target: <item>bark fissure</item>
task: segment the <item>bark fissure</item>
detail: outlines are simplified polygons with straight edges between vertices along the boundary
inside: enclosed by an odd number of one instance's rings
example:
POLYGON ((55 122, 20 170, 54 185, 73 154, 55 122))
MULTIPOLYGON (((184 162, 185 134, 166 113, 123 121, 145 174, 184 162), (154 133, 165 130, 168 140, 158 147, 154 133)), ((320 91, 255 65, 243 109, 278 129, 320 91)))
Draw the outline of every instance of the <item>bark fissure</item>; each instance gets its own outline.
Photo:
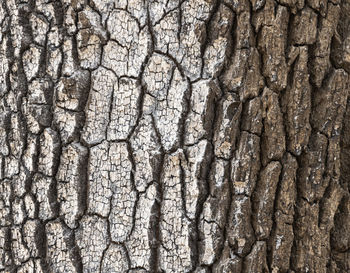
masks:
POLYGON ((350 0, 242 0, 238 1, 224 0, 173 1, 163 0, 84 0, 30 1, 3 0, 0 7, 0 272, 192 272, 197 273, 242 272, 295 272, 340 273, 350 271, 350 194, 349 190, 350 128, 349 94, 350 84, 350 0))

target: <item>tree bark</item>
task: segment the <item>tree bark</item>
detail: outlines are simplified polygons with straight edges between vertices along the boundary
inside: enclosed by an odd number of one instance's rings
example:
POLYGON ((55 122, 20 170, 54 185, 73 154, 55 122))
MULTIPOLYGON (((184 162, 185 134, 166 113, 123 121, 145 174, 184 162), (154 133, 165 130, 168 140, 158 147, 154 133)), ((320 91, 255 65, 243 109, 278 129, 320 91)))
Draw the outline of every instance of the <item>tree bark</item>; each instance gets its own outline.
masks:
POLYGON ((350 0, 37 0, 3 0, 0 4, 0 203, 0 272, 194 272, 291 273, 304 272, 327 273, 350 272, 350 106, 349 102, 350 44, 350 0))

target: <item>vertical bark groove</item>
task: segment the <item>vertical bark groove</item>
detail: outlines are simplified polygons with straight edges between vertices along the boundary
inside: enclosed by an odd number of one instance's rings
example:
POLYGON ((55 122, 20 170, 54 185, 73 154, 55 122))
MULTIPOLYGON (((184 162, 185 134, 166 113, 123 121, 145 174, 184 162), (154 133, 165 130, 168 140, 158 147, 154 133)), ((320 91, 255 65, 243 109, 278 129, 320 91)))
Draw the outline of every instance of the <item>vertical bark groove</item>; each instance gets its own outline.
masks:
POLYGON ((344 0, 71 0, 2 0, 0 7, 0 272, 178 272, 335 273, 350 272, 350 137, 350 78, 350 0, 344 0))

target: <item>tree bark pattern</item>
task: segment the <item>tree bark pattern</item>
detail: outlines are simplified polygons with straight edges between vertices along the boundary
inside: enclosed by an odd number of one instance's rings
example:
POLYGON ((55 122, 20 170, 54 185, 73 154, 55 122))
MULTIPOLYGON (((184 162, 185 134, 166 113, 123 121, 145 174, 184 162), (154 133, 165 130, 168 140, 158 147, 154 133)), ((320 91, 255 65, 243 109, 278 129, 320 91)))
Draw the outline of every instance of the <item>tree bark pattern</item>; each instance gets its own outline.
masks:
POLYGON ((0 3, 0 221, 0 272, 186 272, 207 273, 212 272, 331 273, 350 272, 350 106, 349 102, 350 44, 350 0, 57 0, 5 0, 0 3))

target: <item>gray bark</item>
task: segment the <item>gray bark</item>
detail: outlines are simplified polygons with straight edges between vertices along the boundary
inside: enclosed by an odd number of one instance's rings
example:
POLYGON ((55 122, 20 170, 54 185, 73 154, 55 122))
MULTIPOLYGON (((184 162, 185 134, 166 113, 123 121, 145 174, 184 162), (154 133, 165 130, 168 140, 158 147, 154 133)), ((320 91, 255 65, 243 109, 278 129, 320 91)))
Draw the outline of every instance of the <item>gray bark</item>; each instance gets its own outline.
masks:
POLYGON ((230 272, 255 273, 300 272, 333 273, 350 272, 350 108, 349 104, 350 42, 350 0, 33 0, 2 0, 0 7, 0 272, 185 272, 208 273, 230 272))

